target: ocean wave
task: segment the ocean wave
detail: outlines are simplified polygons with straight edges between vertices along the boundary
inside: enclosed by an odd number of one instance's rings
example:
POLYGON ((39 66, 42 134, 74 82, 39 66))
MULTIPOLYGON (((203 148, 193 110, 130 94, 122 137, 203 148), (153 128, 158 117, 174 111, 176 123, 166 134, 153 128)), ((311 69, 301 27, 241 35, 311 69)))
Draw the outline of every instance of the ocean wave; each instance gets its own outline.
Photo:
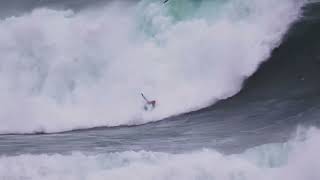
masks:
POLYGON ((0 156, 0 179, 8 179, 12 180, 21 179, 31 179, 35 180, 39 179, 67 179, 72 180, 85 179, 111 179, 124 180, 128 179, 137 180, 148 180, 152 179, 161 180, 165 179, 168 180, 182 179, 191 180, 206 180, 210 179, 225 180, 253 180, 257 179, 266 180, 281 180, 285 179, 298 180, 318 180, 320 176, 318 169, 320 165, 318 160, 320 133, 318 129, 311 129, 307 131, 303 130, 298 131, 297 136, 288 142, 282 143, 267 144, 249 149, 242 153, 238 154, 225 155, 214 150, 207 149, 186 153, 176 154, 172 154, 157 152, 148 152, 144 151, 134 152, 130 151, 114 153, 89 155, 77 152, 68 155, 54 154, 30 155, 26 154, 17 156, 0 156))
POLYGON ((272 50, 280 44, 282 38, 292 23, 299 18, 301 8, 305 2, 296 0, 270 1, 247 0, 243 1, 235 0, 223 2, 203 1, 170 2, 165 5, 158 1, 145 0, 134 6, 129 6, 124 3, 112 3, 105 7, 81 11, 76 13, 71 10, 62 11, 43 8, 34 10, 21 16, 7 18, 0 21, 0 99, 0 133, 18 133, 55 132, 103 126, 135 125, 160 120, 167 117, 203 108, 213 104, 219 100, 232 96, 239 91, 244 80, 254 73, 260 63, 268 58, 272 50), (157 100, 157 108, 151 112, 145 112, 142 107, 144 102, 140 96, 141 92, 157 100))

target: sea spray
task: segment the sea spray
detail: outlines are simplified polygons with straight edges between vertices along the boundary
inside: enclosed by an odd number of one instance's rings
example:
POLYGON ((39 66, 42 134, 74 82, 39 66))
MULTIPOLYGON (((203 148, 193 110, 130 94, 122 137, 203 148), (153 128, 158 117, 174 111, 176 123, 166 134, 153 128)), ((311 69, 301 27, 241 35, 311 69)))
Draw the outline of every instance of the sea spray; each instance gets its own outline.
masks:
POLYGON ((304 3, 296 0, 270 1, 253 0, 209 1, 188 1, 184 4, 173 2, 164 3, 149 0, 140 2, 135 7, 124 3, 111 3, 104 7, 82 11, 76 13, 71 10, 60 11, 46 8, 36 9, 21 16, 7 18, 0 21, 0 96, 1 100, 0 111, 0 133, 57 132, 102 126, 111 126, 141 124, 200 109, 209 106, 222 99, 228 98, 239 91, 244 80, 254 73, 260 63, 267 59, 271 51, 280 44, 282 38, 292 23, 299 18, 300 10, 304 3), (153 112, 144 112, 143 107, 143 100, 140 95, 141 91, 158 102, 153 112))

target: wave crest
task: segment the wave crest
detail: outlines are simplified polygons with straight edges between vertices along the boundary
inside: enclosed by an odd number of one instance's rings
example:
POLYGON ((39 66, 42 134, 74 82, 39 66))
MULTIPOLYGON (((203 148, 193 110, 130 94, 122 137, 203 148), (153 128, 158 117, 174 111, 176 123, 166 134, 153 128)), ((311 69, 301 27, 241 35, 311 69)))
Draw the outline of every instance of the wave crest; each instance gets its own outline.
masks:
POLYGON ((99 9, 82 11, 75 13, 71 11, 59 11, 48 9, 36 9, 32 12, 18 17, 12 17, 0 21, 0 93, 1 103, 0 111, 1 133, 57 132, 82 128, 139 124, 162 119, 174 115, 199 109, 211 105, 217 101, 232 96, 240 90, 243 80, 251 75, 262 61, 266 60, 273 48, 277 46, 292 22, 298 18, 303 2, 292 0, 284 0, 280 2, 273 0, 265 1, 251 0, 245 1, 233 0, 214 5, 209 0, 196 4, 168 4, 168 7, 156 1, 143 1, 134 7, 119 3, 115 3, 99 9), (160 102, 158 106, 152 113, 142 111, 143 101, 140 96, 141 91, 160 102))

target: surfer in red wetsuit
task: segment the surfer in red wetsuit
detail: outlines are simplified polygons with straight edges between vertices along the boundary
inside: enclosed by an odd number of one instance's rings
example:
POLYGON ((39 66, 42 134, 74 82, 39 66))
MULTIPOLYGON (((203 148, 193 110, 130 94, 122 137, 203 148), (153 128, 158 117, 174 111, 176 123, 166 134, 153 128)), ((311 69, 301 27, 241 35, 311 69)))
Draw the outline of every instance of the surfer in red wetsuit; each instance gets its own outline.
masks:
POLYGON ((154 100, 149 101, 144 95, 142 92, 141 94, 143 98, 146 102, 145 106, 144 107, 145 110, 148 110, 148 106, 151 105, 152 109, 154 109, 156 105, 156 101, 154 100))

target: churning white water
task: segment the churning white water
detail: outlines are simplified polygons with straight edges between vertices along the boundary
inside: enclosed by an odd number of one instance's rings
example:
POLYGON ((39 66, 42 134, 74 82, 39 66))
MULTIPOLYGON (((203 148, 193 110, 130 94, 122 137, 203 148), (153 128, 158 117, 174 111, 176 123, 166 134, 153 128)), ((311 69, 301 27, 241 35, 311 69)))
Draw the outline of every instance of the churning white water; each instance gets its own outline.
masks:
MULTIPOLYGON (((255 72, 260 63, 268 58, 270 53, 279 43, 291 24, 298 18, 304 2, 297 0, 241 0, 215 1, 211 0, 195 1, 172 1, 165 4, 155 0, 144 0, 133 6, 125 3, 112 3, 104 7, 85 10, 76 13, 71 10, 36 9, 19 17, 10 17, 0 20, 0 133, 22 133, 39 131, 50 132, 57 132, 74 129, 101 126, 111 126, 140 124, 199 109, 211 105, 217 101, 231 96, 239 91, 244 80, 255 72), (144 92, 146 96, 157 101, 157 108, 151 112, 145 112, 140 92, 144 92)), ((211 152, 202 152, 198 155, 208 154, 215 158, 222 158, 218 154, 211 152)), ((221 161, 229 161, 223 157, 221 161)))
POLYGON ((87 155, 82 153, 73 153, 69 155, 49 155, 45 154, 41 155, 30 155, 26 154, 17 156, 4 156, 0 157, 0 179, 8 179, 13 180, 24 179, 43 180, 41 179, 54 180, 58 179, 79 180, 101 180, 129 180, 174 180, 178 179, 191 180, 210 180, 214 179, 221 180, 282 180, 286 179, 295 180, 318 180, 320 177, 319 169, 320 165, 319 156, 320 147, 319 143, 320 137, 320 132, 316 129, 311 129, 306 133, 302 133, 293 140, 285 143, 267 144, 249 149, 241 154, 227 155, 222 154, 213 150, 203 150, 194 152, 179 154, 171 154, 156 152, 147 152, 143 151, 137 152, 124 152, 104 154, 87 155))

